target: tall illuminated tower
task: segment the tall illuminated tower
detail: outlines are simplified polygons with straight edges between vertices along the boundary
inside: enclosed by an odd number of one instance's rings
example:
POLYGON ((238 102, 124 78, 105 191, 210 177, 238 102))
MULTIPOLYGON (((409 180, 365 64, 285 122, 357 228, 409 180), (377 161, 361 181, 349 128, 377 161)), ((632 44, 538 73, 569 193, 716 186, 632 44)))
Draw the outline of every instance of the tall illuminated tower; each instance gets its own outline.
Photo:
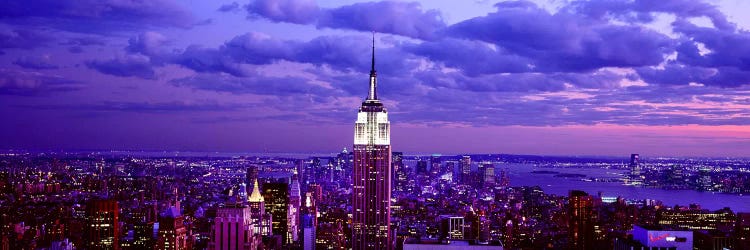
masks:
POLYGON ((388 120, 386 109, 377 97, 377 86, 375 66, 374 43, 373 38, 372 62, 369 80, 369 89, 367 98, 359 109, 355 126, 354 144, 353 189, 352 211, 353 215, 352 234, 352 249, 356 250, 369 249, 393 249, 390 225, 391 170, 390 124, 388 120))

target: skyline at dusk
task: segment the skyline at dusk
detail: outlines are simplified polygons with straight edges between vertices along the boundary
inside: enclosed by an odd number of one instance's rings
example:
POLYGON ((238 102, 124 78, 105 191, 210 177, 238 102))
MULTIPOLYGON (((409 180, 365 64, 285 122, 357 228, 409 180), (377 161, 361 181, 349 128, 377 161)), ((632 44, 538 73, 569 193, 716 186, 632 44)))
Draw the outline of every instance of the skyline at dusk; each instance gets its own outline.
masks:
POLYGON ((486 153, 625 156, 634 153, 650 156, 746 156, 750 146, 750 19, 742 15, 750 10, 750 3, 737 0, 705 1, 672 0, 540 1, 333 1, 296 0, 222 1, 103 1, 63 2, 46 0, 0 2, 0 124, 0 150, 157 150, 244 152, 338 152, 344 147, 351 149, 355 111, 367 94, 372 32, 375 39, 380 100, 388 107, 393 151, 420 153, 486 153))

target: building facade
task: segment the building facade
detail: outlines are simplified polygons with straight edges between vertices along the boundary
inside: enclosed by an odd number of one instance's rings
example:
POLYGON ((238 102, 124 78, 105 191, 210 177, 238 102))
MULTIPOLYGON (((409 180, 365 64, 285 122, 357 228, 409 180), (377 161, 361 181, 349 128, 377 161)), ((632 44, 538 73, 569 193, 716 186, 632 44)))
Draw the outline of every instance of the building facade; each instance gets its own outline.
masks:
POLYGON ((120 233, 119 230, 119 208, 117 200, 91 200, 86 207, 86 214, 87 224, 85 230, 85 249, 120 249, 119 242, 120 233))
POLYGON ((253 226, 251 218, 250 208, 240 204, 230 204, 226 207, 217 208, 217 213, 212 230, 212 240, 209 244, 208 249, 219 250, 246 250, 257 249, 260 244, 260 237, 256 237, 253 231, 253 226))

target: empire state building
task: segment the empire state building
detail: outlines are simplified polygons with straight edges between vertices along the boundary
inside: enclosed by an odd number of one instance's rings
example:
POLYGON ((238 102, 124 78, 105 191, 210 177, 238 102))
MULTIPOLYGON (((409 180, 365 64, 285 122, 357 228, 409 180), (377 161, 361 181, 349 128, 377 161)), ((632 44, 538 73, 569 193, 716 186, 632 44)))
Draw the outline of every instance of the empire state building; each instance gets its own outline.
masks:
POLYGON ((352 207, 353 211, 352 238, 352 249, 356 250, 371 249, 393 249, 390 225, 391 171, 390 125, 387 112, 377 95, 377 83, 375 67, 374 41, 373 39, 372 64, 369 79, 369 89, 367 98, 359 109, 354 131, 354 152, 352 207))

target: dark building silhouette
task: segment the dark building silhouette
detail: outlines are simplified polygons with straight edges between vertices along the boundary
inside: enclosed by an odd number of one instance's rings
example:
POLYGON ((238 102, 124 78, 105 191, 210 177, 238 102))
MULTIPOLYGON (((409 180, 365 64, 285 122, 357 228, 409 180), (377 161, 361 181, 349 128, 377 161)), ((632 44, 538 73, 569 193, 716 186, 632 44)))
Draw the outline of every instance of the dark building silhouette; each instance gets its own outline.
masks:
POLYGON ((290 195, 289 186, 286 182, 274 182, 270 183, 264 183, 262 186, 263 191, 262 192, 265 204, 265 211, 271 214, 272 231, 273 235, 278 235, 282 237, 284 246, 287 244, 288 225, 288 219, 289 199, 290 195))
POLYGON ((165 211, 159 219, 159 224, 158 237, 156 249, 175 250, 181 250, 188 249, 187 242, 187 230, 183 224, 184 216, 181 215, 178 207, 172 206, 165 211))
POLYGON ((750 213, 737 213, 737 219, 734 231, 736 245, 737 249, 744 250, 750 250, 750 213))
POLYGON ((594 198, 584 191, 576 190, 571 190, 569 194, 568 214, 569 234, 569 245, 570 249, 586 250, 590 249, 594 249, 595 234, 595 225, 597 217, 596 211, 594 209, 594 198))
POLYGON ((119 249, 119 208, 117 200, 92 200, 87 203, 86 208, 86 223, 84 240, 85 242, 85 249, 97 250, 102 249, 119 249))

